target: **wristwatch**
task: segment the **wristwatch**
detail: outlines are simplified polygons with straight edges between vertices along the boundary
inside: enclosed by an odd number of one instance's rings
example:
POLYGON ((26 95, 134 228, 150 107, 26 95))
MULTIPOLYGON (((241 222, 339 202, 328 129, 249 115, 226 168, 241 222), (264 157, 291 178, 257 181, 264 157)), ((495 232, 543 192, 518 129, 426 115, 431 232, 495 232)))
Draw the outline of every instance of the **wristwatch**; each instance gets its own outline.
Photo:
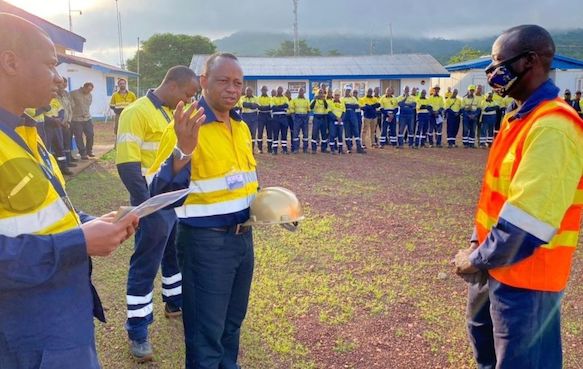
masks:
POLYGON ((173 155, 175 159, 182 160, 189 159, 192 157, 192 153, 190 154, 186 154, 177 146, 175 146, 173 150, 173 155))

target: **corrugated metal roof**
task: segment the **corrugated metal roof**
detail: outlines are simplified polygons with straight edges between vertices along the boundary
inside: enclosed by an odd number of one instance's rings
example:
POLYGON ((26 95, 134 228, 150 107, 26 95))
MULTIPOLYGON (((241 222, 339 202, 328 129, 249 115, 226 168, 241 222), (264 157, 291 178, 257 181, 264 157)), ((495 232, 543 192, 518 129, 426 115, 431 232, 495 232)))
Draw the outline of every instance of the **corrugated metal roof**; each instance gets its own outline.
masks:
MULTIPOLYGON (((450 72, 467 70, 472 69, 484 69, 492 62, 491 57, 487 56, 459 63, 448 65, 444 67, 450 72)), ((565 56, 557 54, 554 57, 551 67, 551 69, 571 70, 574 69, 583 69, 583 61, 565 56)))
MULTIPOLYGON (((315 78, 364 77, 377 78, 390 77, 394 78, 401 77, 448 77, 449 73, 435 58, 427 54, 399 54, 395 55, 347 56, 281 57, 238 57, 246 78, 315 78)), ((198 75, 201 71, 208 55, 194 55, 190 66, 198 75)))

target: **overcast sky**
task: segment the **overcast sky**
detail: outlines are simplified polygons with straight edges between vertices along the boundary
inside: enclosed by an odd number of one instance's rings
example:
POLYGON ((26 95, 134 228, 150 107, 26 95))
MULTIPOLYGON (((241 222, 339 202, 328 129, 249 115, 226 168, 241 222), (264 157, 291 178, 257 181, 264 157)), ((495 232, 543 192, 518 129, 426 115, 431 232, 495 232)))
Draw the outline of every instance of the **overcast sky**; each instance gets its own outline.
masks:
MULTIPOLYGON (((535 23, 554 30, 576 28, 583 28, 583 0, 359 0, 299 0, 298 16, 300 37, 307 34, 359 33, 387 36, 391 22, 394 36, 440 37, 458 39, 493 35, 513 25, 528 23, 535 23)), ((136 50, 137 38, 144 40, 153 34, 166 32, 204 35, 212 39, 220 38, 237 31, 254 30, 291 33, 293 21, 292 0, 118 0, 122 23, 122 29, 125 58, 131 57, 136 50)), ((72 10, 82 10, 82 15, 72 12, 73 31, 86 38, 85 54, 105 62, 119 64, 116 0, 70 0, 72 10)), ((12 3, 32 13, 40 16, 64 28, 69 28, 68 11, 68 0, 7 0, 12 3)))

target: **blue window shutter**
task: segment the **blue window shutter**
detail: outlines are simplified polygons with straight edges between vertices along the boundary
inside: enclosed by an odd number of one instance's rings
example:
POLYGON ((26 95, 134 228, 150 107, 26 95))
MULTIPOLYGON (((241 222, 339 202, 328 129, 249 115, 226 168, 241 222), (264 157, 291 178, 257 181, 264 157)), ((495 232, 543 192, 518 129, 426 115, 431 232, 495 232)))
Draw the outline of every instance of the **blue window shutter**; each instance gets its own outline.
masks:
POLYGON ((106 84, 107 96, 111 96, 113 94, 115 85, 115 81, 114 77, 106 77, 106 84))

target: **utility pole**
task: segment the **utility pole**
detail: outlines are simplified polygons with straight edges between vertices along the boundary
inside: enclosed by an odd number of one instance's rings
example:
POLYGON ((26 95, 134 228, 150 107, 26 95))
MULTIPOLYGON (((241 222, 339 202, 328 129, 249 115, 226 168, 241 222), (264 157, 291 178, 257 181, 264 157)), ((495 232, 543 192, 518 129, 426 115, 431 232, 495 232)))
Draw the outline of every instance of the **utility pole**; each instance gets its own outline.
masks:
POLYGON ((298 26, 298 1, 300 0, 293 0, 293 4, 294 8, 293 10, 294 16, 294 22, 293 26, 294 34, 294 56, 299 56, 299 47, 298 26))
POLYGON ((123 42, 122 33, 121 16, 119 10, 118 4, 118 0, 115 0, 117 17, 118 37, 119 56, 120 60, 120 67, 125 70, 125 61, 123 53, 123 42))
POLYGON ((69 26, 69 30, 71 33, 73 28, 72 21, 72 13, 77 13, 80 15, 82 15, 82 11, 80 10, 72 10, 71 7, 71 0, 69 0, 68 3, 68 8, 69 26))
POLYGON ((138 73, 137 80, 137 92, 138 96, 141 96, 140 89, 140 39, 138 36, 137 41, 137 47, 138 45, 136 58, 137 60, 137 75, 138 73))
POLYGON ((393 55, 393 36, 392 27, 392 23, 389 23, 390 37, 390 55, 393 55))

